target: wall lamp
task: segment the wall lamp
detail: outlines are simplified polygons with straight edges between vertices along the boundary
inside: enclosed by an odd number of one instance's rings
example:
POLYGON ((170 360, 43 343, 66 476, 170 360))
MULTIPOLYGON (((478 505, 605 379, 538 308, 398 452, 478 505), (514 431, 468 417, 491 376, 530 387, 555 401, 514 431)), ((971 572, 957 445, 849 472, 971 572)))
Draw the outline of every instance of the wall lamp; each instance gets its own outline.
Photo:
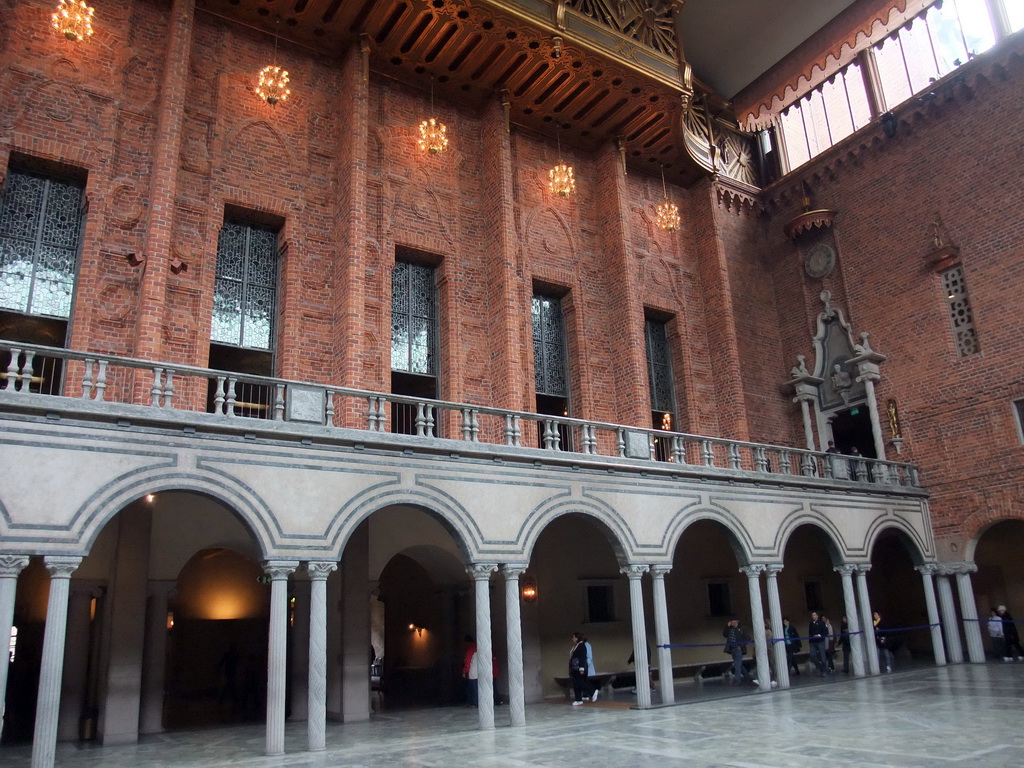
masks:
POLYGON ((537 585, 534 579, 524 579, 521 590, 522 598, 525 602, 536 602, 538 595, 537 585))

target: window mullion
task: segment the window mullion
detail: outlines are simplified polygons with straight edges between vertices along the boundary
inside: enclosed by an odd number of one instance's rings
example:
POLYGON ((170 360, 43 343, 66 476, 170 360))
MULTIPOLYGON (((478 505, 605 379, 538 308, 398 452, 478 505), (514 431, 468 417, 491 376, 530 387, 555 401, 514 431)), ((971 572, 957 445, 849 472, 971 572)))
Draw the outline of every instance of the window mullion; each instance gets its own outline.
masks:
POLYGON ((39 210, 39 217, 34 237, 31 262, 31 275, 29 283, 29 290, 26 303, 26 310, 28 314, 35 314, 33 305, 40 255, 42 251, 42 242, 51 194, 52 186, 49 179, 45 179, 43 185, 43 192, 39 210))

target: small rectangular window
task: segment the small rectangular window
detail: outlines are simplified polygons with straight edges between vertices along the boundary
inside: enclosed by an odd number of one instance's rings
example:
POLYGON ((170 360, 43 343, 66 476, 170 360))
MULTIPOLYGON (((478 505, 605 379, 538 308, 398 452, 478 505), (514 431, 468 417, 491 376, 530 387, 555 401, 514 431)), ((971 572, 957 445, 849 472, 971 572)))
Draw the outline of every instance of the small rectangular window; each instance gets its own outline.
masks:
POLYGON ((614 594, 614 583, 588 583, 585 588, 585 597, 586 601, 585 614, 587 623, 601 623, 614 622, 616 618, 614 594))
POLYGON ((708 604, 708 614, 711 616, 724 616, 732 614, 731 596, 728 582, 710 582, 707 584, 708 604))
POLYGON ((958 265, 944 271, 940 275, 955 342, 959 356, 964 357, 979 353, 980 347, 976 330, 973 323, 973 314, 968 295, 962 266, 958 265))
POLYGON ((820 581, 805 581, 804 585, 806 605, 807 611, 820 611, 823 609, 822 586, 820 581))

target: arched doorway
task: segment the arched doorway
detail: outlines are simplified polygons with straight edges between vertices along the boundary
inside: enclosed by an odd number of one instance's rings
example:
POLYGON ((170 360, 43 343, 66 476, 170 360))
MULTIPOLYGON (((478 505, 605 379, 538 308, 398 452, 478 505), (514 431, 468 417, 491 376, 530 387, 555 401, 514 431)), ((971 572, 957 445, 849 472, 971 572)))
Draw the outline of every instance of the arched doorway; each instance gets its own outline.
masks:
MULTIPOLYGON (((982 621, 982 634, 988 655, 994 655, 985 623, 993 609, 1004 605, 1015 620, 1019 635, 1024 635, 1024 565, 1019 554, 1024 551, 1024 520, 1004 520, 992 524, 981 533, 968 557, 978 566, 977 573, 973 575, 972 583, 979 617, 982 621)), ((1005 658, 1000 648, 998 657, 1005 658)))
POLYGON ((888 649, 895 658, 895 669, 899 668, 901 661, 916 660, 934 660, 934 652, 927 608, 920 575, 913 569, 922 562, 921 554, 912 540, 901 530, 890 527, 879 533, 871 548, 871 569, 867 577, 872 609, 879 614, 888 649))

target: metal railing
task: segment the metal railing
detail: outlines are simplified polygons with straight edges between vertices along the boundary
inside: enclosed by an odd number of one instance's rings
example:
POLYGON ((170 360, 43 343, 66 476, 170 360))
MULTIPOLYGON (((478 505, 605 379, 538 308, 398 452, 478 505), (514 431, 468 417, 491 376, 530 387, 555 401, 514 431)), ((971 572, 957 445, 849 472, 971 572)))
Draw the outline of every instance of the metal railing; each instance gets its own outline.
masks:
POLYGON ((424 440, 439 438, 466 442, 533 448, 569 455, 616 457, 650 462, 653 468, 674 466, 708 474, 745 473, 920 488, 918 470, 910 464, 660 430, 295 381, 24 344, 0 341, 0 393, 43 395, 208 415, 217 423, 245 419, 401 434, 424 440))

